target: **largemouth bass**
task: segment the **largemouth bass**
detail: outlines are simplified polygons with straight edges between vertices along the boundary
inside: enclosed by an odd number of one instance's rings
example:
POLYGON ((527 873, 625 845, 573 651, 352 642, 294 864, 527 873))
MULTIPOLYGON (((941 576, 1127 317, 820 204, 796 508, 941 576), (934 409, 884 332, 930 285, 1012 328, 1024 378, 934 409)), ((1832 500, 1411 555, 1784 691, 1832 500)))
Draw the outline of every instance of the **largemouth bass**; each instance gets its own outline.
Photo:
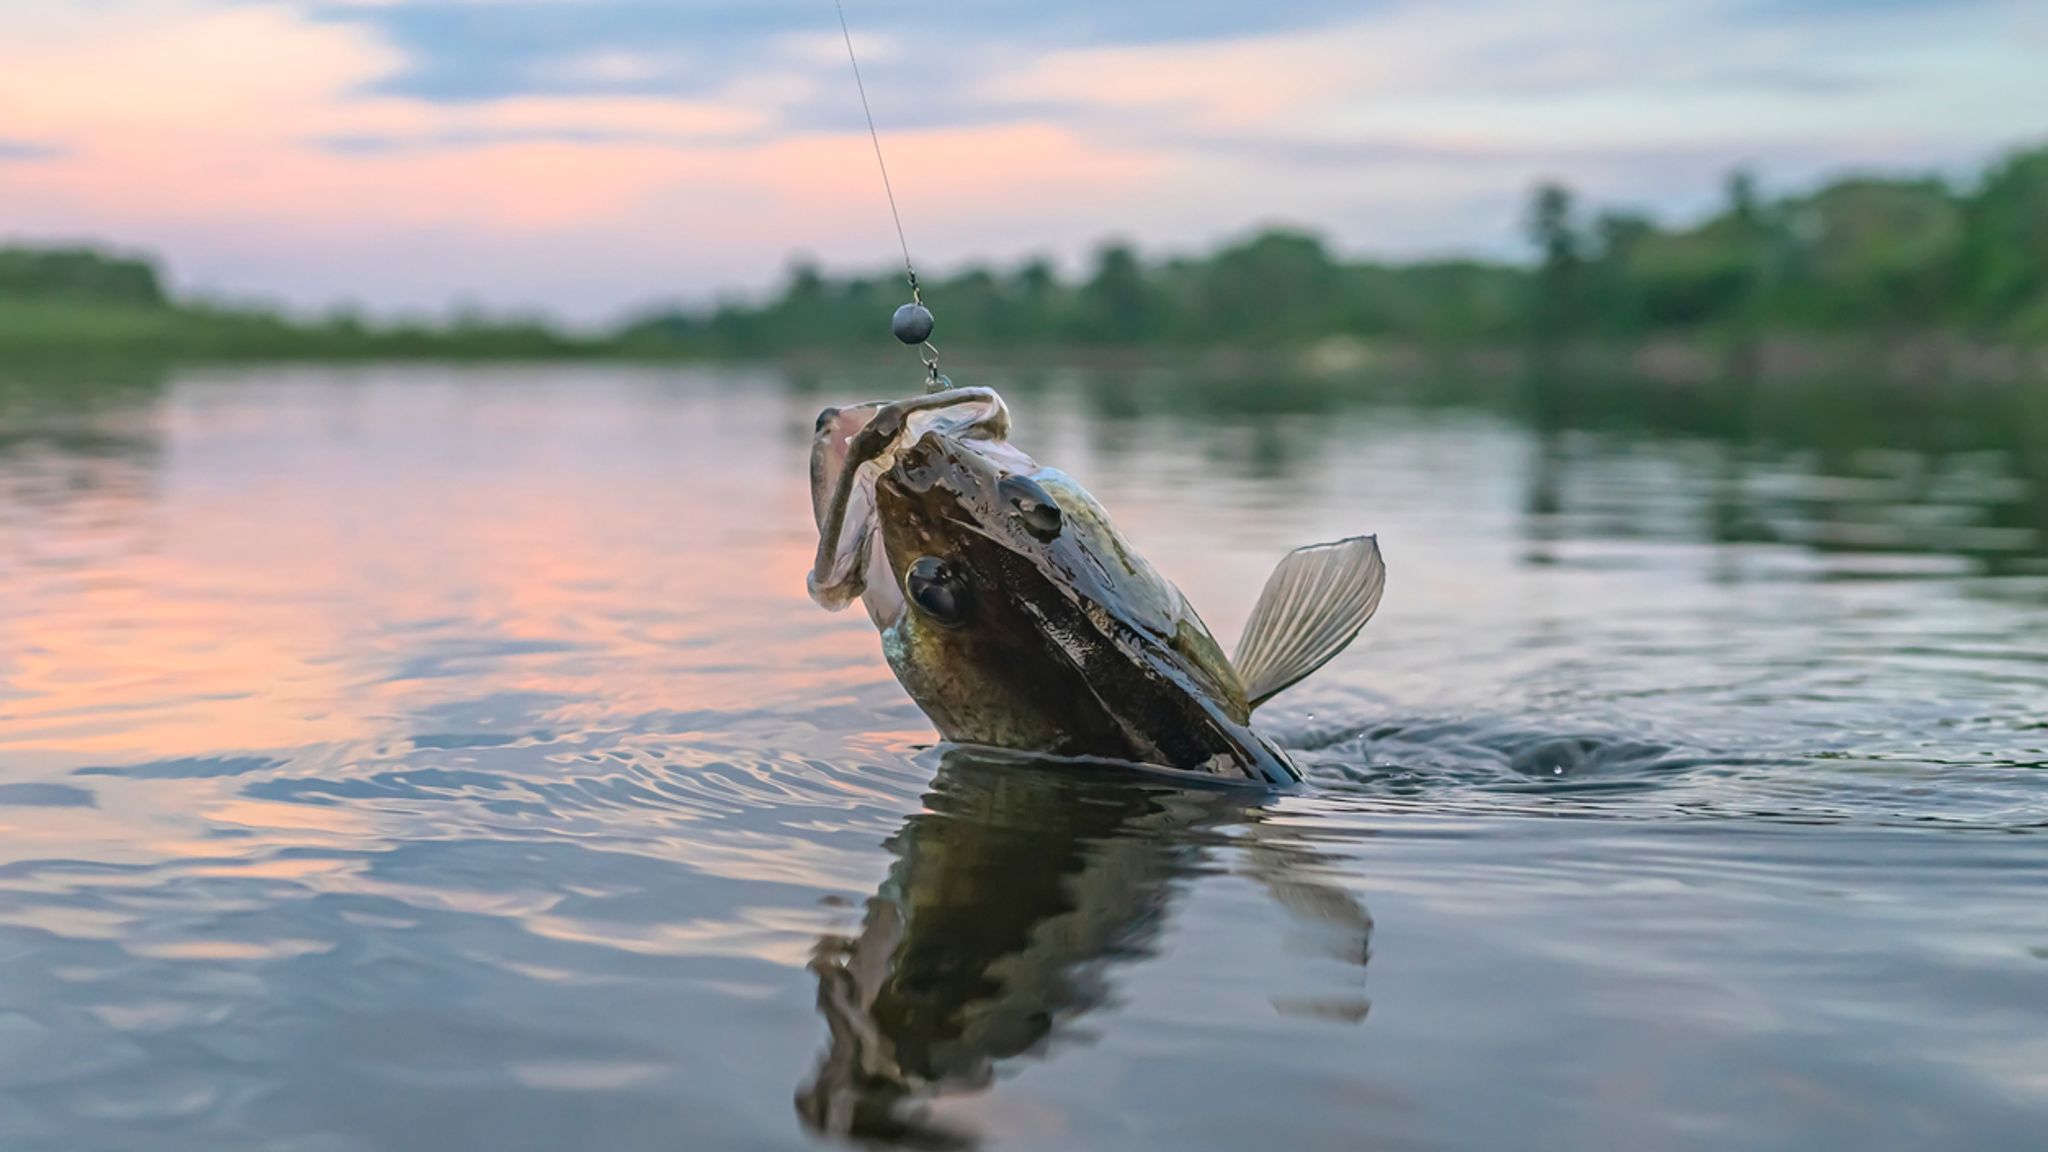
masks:
POLYGON ((906 400, 827 409, 818 418, 811 463, 813 507, 821 537, 808 584, 814 600, 835 611, 860 598, 882 636, 884 654, 900 682, 947 740, 1070 757, 1098 757, 1275 784, 1299 780, 1300 774, 1282 750, 1249 727, 1254 709, 1319 668, 1351 642, 1379 604, 1385 572, 1375 537, 1365 536, 1299 549, 1283 559, 1266 584, 1232 660, 1179 591, 1126 543, 1098 502, 1070 476, 1038 464, 1009 442, 1010 417, 1002 398, 989 389, 960 388, 906 400))

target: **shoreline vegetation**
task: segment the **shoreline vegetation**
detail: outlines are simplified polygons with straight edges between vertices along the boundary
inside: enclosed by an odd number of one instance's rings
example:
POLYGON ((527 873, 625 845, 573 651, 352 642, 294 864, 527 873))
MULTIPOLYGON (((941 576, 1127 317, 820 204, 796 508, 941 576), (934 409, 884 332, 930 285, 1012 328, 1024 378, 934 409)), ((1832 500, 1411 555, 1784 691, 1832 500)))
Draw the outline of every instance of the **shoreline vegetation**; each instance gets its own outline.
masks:
MULTIPOLYGON (((1103 245, 1085 276, 1067 281, 1043 258, 1004 270, 976 266, 926 284, 949 363, 1169 359, 1324 375, 1423 366, 1487 375, 1541 368, 1676 380, 1854 373, 1909 379, 2048 379, 2048 147, 2006 154, 1969 182, 1927 177, 1844 176, 1811 191, 1766 199, 1745 172, 1729 176, 1719 210, 1684 226, 1664 226, 1637 212, 1585 210, 1571 191, 1553 183, 1533 190, 1525 221, 1534 261, 1440 260, 1396 264, 1338 259, 1314 233, 1278 227, 1201 256, 1148 260, 1126 244, 1103 245)), ((375 323, 345 312, 314 319, 173 297, 153 260, 94 248, 0 247, 0 356, 7 361, 130 358, 200 361, 323 360, 775 359, 804 362, 894 354, 885 319, 906 293, 898 275, 833 277, 802 261, 772 299, 646 313, 603 333, 575 335, 540 319, 459 318, 442 323, 375 323)))

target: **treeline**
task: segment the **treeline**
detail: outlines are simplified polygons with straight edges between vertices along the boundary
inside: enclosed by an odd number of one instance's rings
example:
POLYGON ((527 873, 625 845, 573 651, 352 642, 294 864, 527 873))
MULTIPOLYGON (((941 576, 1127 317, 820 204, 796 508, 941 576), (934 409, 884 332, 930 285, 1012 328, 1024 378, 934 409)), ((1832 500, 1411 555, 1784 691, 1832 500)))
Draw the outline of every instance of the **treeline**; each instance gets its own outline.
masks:
POLYGON ((88 249, 0 249, 0 300, 64 300, 163 308, 170 302, 157 269, 149 261, 88 249))
POLYGON ((1583 214, 1570 190, 1554 184, 1537 189, 1529 214, 1528 231, 1539 255, 1531 321, 1538 328, 1626 336, 1697 329, 1798 331, 1943 330, 2026 340, 2048 339, 2048 148, 2009 156, 1961 191, 1938 179, 1840 179, 1812 193, 1771 200, 1760 197, 1748 173, 1730 176, 1722 210, 1692 228, 1666 231, 1641 214, 1619 211, 1583 214))
MULTIPOLYGON (((1268 346, 1345 336, 1427 347, 1597 340, 1620 344, 1671 335, 1717 340, 1805 334, 1951 336, 1990 342, 2048 342, 2048 148, 2009 155, 1963 186, 1935 178, 1843 178, 1811 192, 1767 199, 1742 172, 1728 179, 1722 208, 1690 226, 1665 226, 1638 212, 1586 207, 1563 185, 1536 188, 1525 220, 1534 258, 1519 263, 1452 260, 1396 264, 1340 260, 1309 231, 1271 230, 1201 257, 1148 260, 1123 243, 1101 247, 1085 276, 1068 280, 1044 259, 1005 269, 974 267, 925 286, 943 346, 999 349, 1059 346, 1268 346)), ((888 344, 887 318, 908 293, 898 274, 836 278, 802 263, 773 300, 655 313, 599 336, 571 336, 540 320, 459 319, 441 324, 375 324, 347 314, 300 320, 267 311, 178 300, 148 259, 81 248, 0 249, 0 353, 99 351, 198 357, 491 357, 638 356, 771 357, 810 350, 841 353, 888 344)))
MULTIPOLYGON (((1628 340, 1670 334, 1737 337, 1757 333, 1948 333, 1997 340, 2048 340, 2048 148, 2009 156, 1964 188, 1936 178, 1849 178, 1803 194, 1764 199, 1746 173, 1729 178, 1723 208, 1691 226, 1667 227, 1636 211, 1586 209, 1568 188, 1546 184, 1533 194, 1527 222, 1534 263, 1436 261, 1400 264, 1340 261, 1312 232, 1272 230, 1203 257, 1148 262, 1126 244, 1104 245, 1084 278, 1066 281, 1043 259, 1005 270, 976 267, 924 287, 940 324, 936 342, 957 345, 1263 345, 1341 335, 1429 344, 1519 341, 1554 337, 1628 340)), ((900 274, 835 279, 801 263, 776 299, 649 316, 622 334, 632 343, 717 355, 771 355, 794 349, 852 348, 887 339, 885 318, 907 295, 900 274)))
POLYGON ((549 358, 603 354, 619 346, 615 337, 585 338, 566 335, 544 321, 462 317, 446 323, 370 323, 347 311, 315 319, 289 317, 270 310, 174 299, 156 265, 146 258, 89 247, 25 247, 0 250, 0 352, 13 358, 88 354, 216 359, 281 358, 549 358))
MULTIPOLYGON (((1405 265, 1340 263, 1311 232, 1274 229, 1208 256, 1147 263, 1131 246, 1113 243, 1098 250, 1091 273, 1079 282, 1064 281, 1046 259, 1005 271, 977 267, 924 285, 923 296, 938 317, 936 343, 974 347, 1268 344, 1340 334, 1435 341, 1514 337, 1522 331, 1531 281, 1527 269, 1473 261, 1444 261, 1405 265)), ((728 303, 706 312, 668 312, 630 325, 623 337, 638 346, 667 346, 710 355, 766 356, 794 349, 859 348, 887 338, 887 318, 909 295, 902 275, 832 279, 810 264, 799 264, 782 294, 765 304, 728 303)))

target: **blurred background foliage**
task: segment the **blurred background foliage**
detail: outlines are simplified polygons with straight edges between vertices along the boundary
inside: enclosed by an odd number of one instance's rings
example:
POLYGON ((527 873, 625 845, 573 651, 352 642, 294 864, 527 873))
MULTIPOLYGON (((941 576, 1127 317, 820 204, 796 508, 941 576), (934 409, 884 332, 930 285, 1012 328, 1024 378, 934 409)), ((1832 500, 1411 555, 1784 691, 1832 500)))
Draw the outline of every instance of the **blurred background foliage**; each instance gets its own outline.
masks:
MULTIPOLYGON (((2007 155, 1964 187, 1936 177, 1847 176, 1808 192, 1766 198, 1746 172, 1729 176, 1718 211, 1686 226, 1666 226, 1640 213, 1588 206, 1570 188, 1548 183, 1532 191, 1525 224, 1533 258, 1527 261, 1435 260, 1400 264, 1340 260, 1313 231, 1273 228, 1201 256, 1150 261, 1125 243, 1104 244, 1083 276, 1068 280, 1045 258, 1007 268, 971 267, 925 285, 948 347, 1006 348, 1160 346, 1257 348, 1343 337, 1426 348, 1550 341, 1636 342, 1675 335, 1736 342, 1767 336, 1939 335, 2010 345, 2048 341, 2048 147, 2007 155)), ((92 349, 206 357, 468 356, 506 358, 594 355, 758 357, 871 347, 887 340, 882 320, 907 294, 899 275, 835 277, 800 261, 774 298, 648 313, 608 332, 573 336, 539 319, 458 318, 442 323, 376 324, 346 312, 313 319, 173 298, 155 264, 144 258, 79 247, 0 249, 0 349, 22 352, 92 349)))
MULTIPOLYGON (((1531 196, 1526 227, 1536 258, 1530 263, 1447 260, 1396 264, 1340 261, 1312 231, 1268 230, 1204 256, 1147 263, 1126 244, 1104 245, 1084 278, 1069 284, 1043 259, 1008 270, 974 267, 926 287, 947 342, 972 346, 1165 344, 1261 346, 1340 335, 1423 344, 1517 341, 1532 337, 1637 339, 1656 335, 1862 332, 1953 333, 2006 341, 2048 340, 2048 148, 2010 155, 1965 189, 1936 178, 1845 177, 1814 191, 1767 200, 1741 171, 1729 177, 1721 210, 1690 226, 1668 227, 1626 210, 1591 210, 1566 186, 1544 184, 1531 196)), ((830 279, 812 264, 798 264, 781 296, 764 304, 733 302, 712 310, 651 315, 628 330, 629 337, 716 354, 766 354, 793 348, 851 346, 873 339, 877 321, 906 295, 898 275, 830 279)))

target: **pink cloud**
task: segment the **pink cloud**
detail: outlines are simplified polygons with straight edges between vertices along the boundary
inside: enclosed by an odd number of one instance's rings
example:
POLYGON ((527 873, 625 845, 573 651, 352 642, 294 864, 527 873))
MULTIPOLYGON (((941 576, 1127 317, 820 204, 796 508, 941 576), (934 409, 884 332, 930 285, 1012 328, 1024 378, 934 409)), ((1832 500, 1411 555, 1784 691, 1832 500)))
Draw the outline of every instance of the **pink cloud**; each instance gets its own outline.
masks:
MULTIPOLYGON (((914 246, 933 265, 1049 249, 1071 257, 1105 234, 1126 233, 1145 244, 1194 244, 1275 216, 1331 226, 1341 246, 1399 252, 1512 243, 1516 198, 1537 175, 1565 175, 1598 197, 1674 205, 1673 181, 1746 159, 1818 156, 1817 163, 1954 162, 2035 132, 2048 83, 2024 38, 1913 12, 1816 28, 1726 21, 1704 0, 1647 9, 1618 0, 1583 0, 1565 32, 1551 4, 1498 0, 1485 6, 1383 9, 1310 32, 1001 55, 1007 66, 931 97, 929 127, 882 126, 914 246)), ((320 303, 346 296, 436 306, 462 295, 609 315, 645 296, 766 285, 794 250, 881 269, 894 248, 864 131, 790 128, 791 118, 852 93, 835 36, 764 36, 759 61, 718 91, 690 98, 532 95, 456 103, 389 95, 389 82, 414 64, 371 23, 318 21, 299 0, 221 6, 213 0, 10 0, 0 65, 6 136, 56 148, 0 180, 0 217, 14 233, 101 237, 162 250, 190 284, 320 303)), ((579 61, 603 76, 645 75, 659 60, 616 51, 579 61)), ((901 43, 873 37, 863 43, 889 83, 907 68, 901 43)))

